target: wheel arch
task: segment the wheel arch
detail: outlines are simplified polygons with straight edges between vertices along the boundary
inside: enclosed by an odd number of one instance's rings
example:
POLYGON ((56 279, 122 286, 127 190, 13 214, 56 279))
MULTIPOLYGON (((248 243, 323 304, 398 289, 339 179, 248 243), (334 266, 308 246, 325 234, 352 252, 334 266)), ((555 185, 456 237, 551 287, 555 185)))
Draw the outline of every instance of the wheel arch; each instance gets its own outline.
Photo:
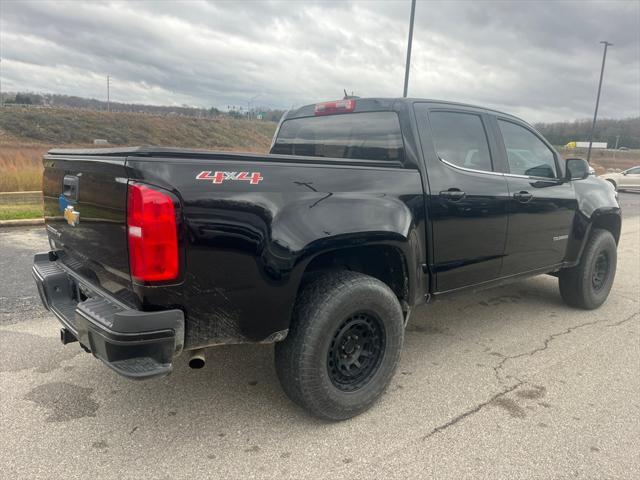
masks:
POLYGON ((595 213, 591 223, 591 229, 603 229, 609 231, 613 236, 617 245, 619 242, 621 230, 621 215, 614 213, 603 213, 596 215, 595 213))
POLYGON ((322 252, 313 257, 307 264, 304 270, 298 291, 310 280, 320 273, 330 270, 347 270, 362 273, 378 279, 387 285, 394 293, 399 300, 405 311, 411 306, 412 290, 417 287, 412 285, 412 280, 409 267, 409 261, 403 251, 399 247, 383 244, 370 244, 351 247, 345 247, 322 252))
POLYGON ((583 255, 584 249, 594 229, 603 229, 609 231, 618 245, 621 232, 621 218, 619 206, 618 207, 602 208, 594 211, 589 218, 580 211, 575 217, 569 242, 565 263, 567 267, 572 267, 578 264, 583 255))
POLYGON ((618 185, 615 179, 609 178, 605 178, 605 182, 606 181, 612 184, 613 188, 617 191, 618 187, 618 185))

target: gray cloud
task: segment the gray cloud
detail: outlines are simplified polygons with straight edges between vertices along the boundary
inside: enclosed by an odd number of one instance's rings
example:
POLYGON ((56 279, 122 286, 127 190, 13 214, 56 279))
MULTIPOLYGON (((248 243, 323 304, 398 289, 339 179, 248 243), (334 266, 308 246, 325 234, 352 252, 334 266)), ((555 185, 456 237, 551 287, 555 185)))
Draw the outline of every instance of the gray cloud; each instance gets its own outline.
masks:
MULTIPOLYGON (((113 77, 112 98, 117 101, 162 104, 216 105, 243 104, 259 93, 258 103, 280 108, 340 97, 343 87, 363 96, 399 96, 402 92, 409 0, 378 2, 239 2, 54 2, 4 1, 0 4, 1 81, 3 90, 32 90, 104 98, 106 74, 113 77)), ((451 2, 417 1, 410 96, 468 102, 501 109, 535 122, 589 117, 593 109, 602 51, 598 41, 606 39, 616 44, 609 52, 601 105, 601 116, 620 118, 640 115, 640 1, 566 2, 536 0, 505 2, 463 1, 451 2)))

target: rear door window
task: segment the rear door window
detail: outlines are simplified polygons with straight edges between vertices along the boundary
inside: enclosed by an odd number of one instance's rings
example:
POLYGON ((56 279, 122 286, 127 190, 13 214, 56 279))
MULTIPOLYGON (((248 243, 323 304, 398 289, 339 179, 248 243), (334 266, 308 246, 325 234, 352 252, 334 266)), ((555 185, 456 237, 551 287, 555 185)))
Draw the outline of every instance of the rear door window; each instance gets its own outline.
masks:
POLYGON ((403 144, 398 117, 396 112, 368 112, 290 119, 282 123, 271 153, 278 154, 357 159, 384 160, 402 161, 404 156, 403 144))
POLYGON ((459 167, 482 171, 492 171, 492 163, 487 136, 481 117, 475 114, 462 112, 434 111, 429 114, 435 149, 440 160, 459 167))

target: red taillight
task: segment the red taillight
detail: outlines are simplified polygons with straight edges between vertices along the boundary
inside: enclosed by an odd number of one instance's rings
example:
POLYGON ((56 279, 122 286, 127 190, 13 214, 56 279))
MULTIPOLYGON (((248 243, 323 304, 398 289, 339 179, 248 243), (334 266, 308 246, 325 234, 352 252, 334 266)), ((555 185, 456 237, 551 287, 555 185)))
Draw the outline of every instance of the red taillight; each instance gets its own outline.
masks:
POLYGON ((340 100, 327 102, 316 104, 314 112, 316 116, 328 115, 332 114, 341 113, 350 113, 355 109, 356 101, 352 99, 348 100, 340 100))
POLYGON ((174 199, 171 195, 138 183, 129 183, 128 188, 127 223, 127 230, 129 250, 129 261, 132 278, 137 281, 146 282, 157 282, 175 280, 179 275, 179 258, 176 211, 174 203, 174 199))

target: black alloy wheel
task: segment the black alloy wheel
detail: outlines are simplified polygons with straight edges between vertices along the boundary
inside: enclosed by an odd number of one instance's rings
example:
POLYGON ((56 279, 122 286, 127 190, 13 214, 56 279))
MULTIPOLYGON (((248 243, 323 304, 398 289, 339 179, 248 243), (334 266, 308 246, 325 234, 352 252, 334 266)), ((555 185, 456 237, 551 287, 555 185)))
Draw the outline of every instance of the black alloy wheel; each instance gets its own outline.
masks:
POLYGON ((327 357, 327 366, 331 382, 339 389, 343 391, 354 391, 366 384, 378 369, 384 352, 385 342, 385 334, 383 325, 376 316, 365 313, 358 313, 345 320, 336 331, 332 340, 327 357))
POLYGON ((596 258, 593 270, 592 277, 592 285, 595 291, 601 290, 606 283, 609 274, 610 268, 610 264, 608 256, 606 251, 601 251, 596 258))

